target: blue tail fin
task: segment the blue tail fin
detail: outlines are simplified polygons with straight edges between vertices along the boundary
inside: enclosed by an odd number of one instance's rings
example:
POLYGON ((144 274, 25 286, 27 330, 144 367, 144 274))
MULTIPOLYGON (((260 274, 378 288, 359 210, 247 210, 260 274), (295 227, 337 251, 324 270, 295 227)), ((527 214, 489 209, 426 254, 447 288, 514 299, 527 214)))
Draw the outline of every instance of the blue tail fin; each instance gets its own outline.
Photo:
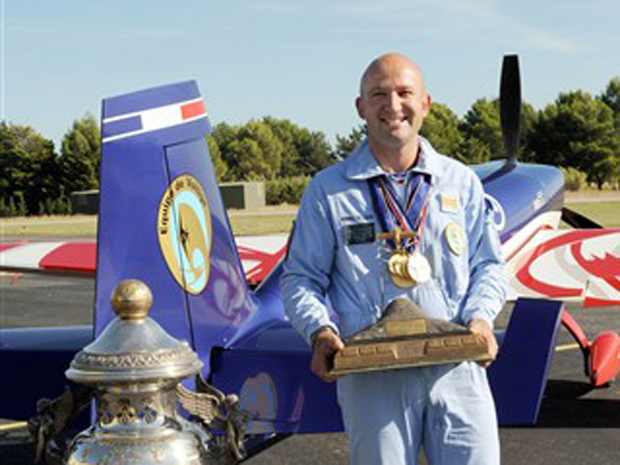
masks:
POLYGON ((101 199, 98 238, 98 255, 95 322, 97 335, 114 316, 109 301, 114 288, 121 280, 133 278, 142 280, 150 287, 154 297, 151 315, 175 337, 189 341, 200 353, 207 368, 210 347, 224 343, 257 306, 246 282, 209 155, 205 137, 211 130, 204 103, 194 82, 183 82, 107 99, 103 101, 102 130, 101 199))
POLYGON ((196 85, 188 81, 105 100, 103 109, 101 191, 96 299, 96 333, 100 332, 114 316, 108 299, 119 281, 131 278, 142 280, 151 288, 153 295, 152 317, 176 338, 189 340, 204 364, 203 374, 222 390, 239 394, 244 409, 252 413, 251 432, 257 434, 276 432, 329 431, 342 428, 333 388, 322 384, 309 371, 309 348, 285 319, 278 284, 280 267, 276 267, 255 293, 250 292, 221 197, 205 139, 209 125, 196 85))

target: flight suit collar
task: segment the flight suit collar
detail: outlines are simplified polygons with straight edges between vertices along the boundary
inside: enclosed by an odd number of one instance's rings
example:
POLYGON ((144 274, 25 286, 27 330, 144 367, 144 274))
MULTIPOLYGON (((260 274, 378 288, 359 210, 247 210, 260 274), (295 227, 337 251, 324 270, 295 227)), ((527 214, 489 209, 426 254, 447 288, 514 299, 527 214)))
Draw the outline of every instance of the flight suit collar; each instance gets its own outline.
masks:
MULTIPOLYGON (((346 161, 346 177, 351 180, 358 181, 364 181, 377 176, 387 175, 385 171, 377 162, 373 155, 367 140, 368 139, 364 139, 349 156, 346 161)), ((416 165, 412 168, 412 172, 425 174, 429 175, 431 185, 435 177, 439 174, 440 170, 439 164, 440 162, 439 157, 429 142, 420 136, 420 155, 416 165)))

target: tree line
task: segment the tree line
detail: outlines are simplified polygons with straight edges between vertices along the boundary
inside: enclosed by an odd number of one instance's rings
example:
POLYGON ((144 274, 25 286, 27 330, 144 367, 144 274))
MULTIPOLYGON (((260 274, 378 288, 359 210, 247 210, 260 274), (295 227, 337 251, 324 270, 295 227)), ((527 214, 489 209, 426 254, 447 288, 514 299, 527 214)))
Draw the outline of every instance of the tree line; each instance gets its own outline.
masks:
MULTIPOLYGON (((268 204, 297 203, 310 178, 320 170, 347 156, 364 137, 366 128, 362 125, 352 129, 349 134, 336 136, 335 143, 331 144, 324 133, 303 128, 288 120, 268 116, 240 125, 218 123, 207 140, 218 182, 265 180, 268 204)), ((616 188, 620 187, 620 76, 612 79, 600 95, 595 96, 580 90, 559 94, 555 101, 538 111, 523 101, 521 116, 521 161, 557 165, 564 169, 569 184, 575 189, 591 182, 600 189, 606 184, 616 188)), ((69 193, 98 188, 100 164, 100 129, 94 117, 87 115, 76 120, 64 136, 58 152, 51 141, 29 126, 0 122, 0 216, 70 213, 69 193)), ((438 151, 468 164, 476 164, 503 157, 503 144, 500 126, 499 101, 482 98, 475 101, 463 117, 458 117, 446 104, 434 103, 422 129, 422 135, 428 138, 438 151)))
POLYGON ((56 152, 53 141, 43 137, 30 126, 16 125, 5 122, 0 123, 0 216, 14 216, 70 213, 69 194, 72 192, 98 188, 100 160, 100 129, 94 117, 89 114, 74 122, 72 127, 63 137, 59 153, 56 152))

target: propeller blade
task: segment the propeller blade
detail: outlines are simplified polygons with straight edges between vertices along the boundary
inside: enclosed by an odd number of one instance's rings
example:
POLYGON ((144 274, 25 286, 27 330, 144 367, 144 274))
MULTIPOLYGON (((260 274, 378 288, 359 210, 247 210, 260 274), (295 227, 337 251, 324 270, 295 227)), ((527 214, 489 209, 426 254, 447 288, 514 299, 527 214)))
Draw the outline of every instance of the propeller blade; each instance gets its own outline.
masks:
POLYGON ((599 229, 603 227, 601 225, 577 212, 566 207, 563 207, 561 219, 570 226, 574 228, 583 229, 599 229))
POLYGON ((520 126, 521 98, 521 90, 519 64, 517 55, 505 55, 503 61, 500 90, 500 110, 501 126, 505 153, 506 155, 506 164, 510 167, 514 166, 517 161, 519 150, 520 126))

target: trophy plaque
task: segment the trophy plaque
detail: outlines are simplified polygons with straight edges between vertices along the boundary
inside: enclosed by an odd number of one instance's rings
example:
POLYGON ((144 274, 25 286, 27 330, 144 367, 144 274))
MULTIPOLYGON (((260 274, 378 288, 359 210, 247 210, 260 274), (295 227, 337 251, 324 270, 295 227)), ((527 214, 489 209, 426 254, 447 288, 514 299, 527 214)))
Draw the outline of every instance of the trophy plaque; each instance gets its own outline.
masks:
POLYGON ((388 305, 382 317, 374 324, 344 339, 345 347, 334 355, 333 368, 330 373, 336 375, 434 365, 472 361, 485 362, 493 359, 484 342, 466 327, 447 321, 427 318, 418 306, 406 299, 396 299, 388 305))

